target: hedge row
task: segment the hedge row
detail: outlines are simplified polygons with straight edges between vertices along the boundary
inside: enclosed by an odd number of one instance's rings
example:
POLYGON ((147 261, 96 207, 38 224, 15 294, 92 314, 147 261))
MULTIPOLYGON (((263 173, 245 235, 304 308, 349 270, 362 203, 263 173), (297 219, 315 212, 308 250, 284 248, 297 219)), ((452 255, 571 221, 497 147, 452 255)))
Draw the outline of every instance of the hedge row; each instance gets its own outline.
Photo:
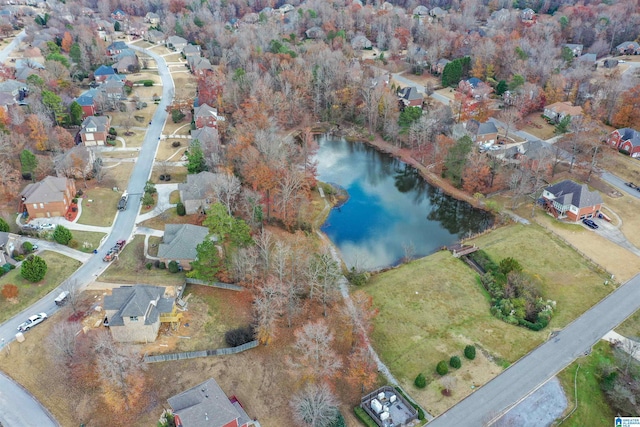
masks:
POLYGON ((378 427, 378 426, 374 420, 368 415, 364 409, 359 406, 355 406, 357 407, 354 407, 354 412, 356 416, 365 426, 370 427, 378 427))

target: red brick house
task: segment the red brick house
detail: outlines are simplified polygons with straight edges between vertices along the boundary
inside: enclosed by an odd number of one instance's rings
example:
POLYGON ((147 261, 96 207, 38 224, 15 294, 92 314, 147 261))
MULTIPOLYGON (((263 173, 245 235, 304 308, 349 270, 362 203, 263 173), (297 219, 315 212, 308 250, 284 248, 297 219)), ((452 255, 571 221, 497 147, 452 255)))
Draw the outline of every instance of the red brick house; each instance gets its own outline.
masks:
POLYGON ((216 128, 218 127, 218 121, 224 121, 224 117, 218 115, 217 110, 205 103, 198 107, 194 107, 194 120, 196 129, 202 128, 206 126, 216 128))
POLYGON ((249 417, 240 403, 234 396, 228 398, 216 381, 212 378, 190 389, 169 398, 168 402, 174 412, 176 427, 247 427, 255 425, 249 417))
POLYGON ((622 128, 614 131, 608 136, 607 143, 618 150, 623 150, 629 153, 630 156, 634 158, 640 157, 640 132, 631 128, 622 128))
POLYGON ((596 216, 600 213, 603 202, 600 194, 596 191, 590 191, 586 184, 579 184, 570 180, 565 180, 547 187, 544 191, 542 195, 547 211, 555 217, 559 219, 567 219, 574 222, 587 218, 591 218, 596 216))
POLYGON ((416 87, 406 87, 399 90, 398 93, 399 100, 403 105, 405 107, 418 107, 422 108, 424 100, 424 96, 420 93, 416 87))
POLYGON ((27 185, 20 195, 19 212, 27 212, 30 218, 59 217, 66 214, 76 193, 75 180, 61 177, 48 176, 40 182, 27 185))
POLYGON ((107 138, 110 125, 110 121, 108 116, 89 116, 82 122, 79 134, 82 142, 85 146, 99 146, 105 145, 107 138))

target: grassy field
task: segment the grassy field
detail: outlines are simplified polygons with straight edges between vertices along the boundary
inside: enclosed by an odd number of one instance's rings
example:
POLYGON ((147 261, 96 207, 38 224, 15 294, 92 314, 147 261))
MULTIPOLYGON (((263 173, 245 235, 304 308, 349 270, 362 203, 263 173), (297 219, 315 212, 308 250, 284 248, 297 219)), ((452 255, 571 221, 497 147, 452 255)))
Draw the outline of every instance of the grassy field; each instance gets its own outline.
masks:
POLYGON ((174 204, 179 203, 180 201, 180 194, 179 190, 174 190, 170 195, 169 199, 169 203, 174 204))
POLYGON ((171 176, 171 180, 170 183, 181 183, 186 182, 187 171, 184 166, 171 166, 166 168, 166 172, 164 167, 154 167, 150 179, 153 183, 158 184, 165 183, 165 181, 160 181, 159 176, 168 172, 171 176))
POLYGON ((111 226, 117 209, 117 203, 123 193, 116 192, 111 188, 103 188, 97 187, 91 189, 85 190, 82 202, 82 213, 77 222, 81 224, 100 226, 111 226))
MULTIPOLYGON (((172 139, 163 139, 159 144, 158 150, 156 154, 156 161, 173 161, 171 162, 180 161, 181 157, 187 149, 189 144, 190 140, 182 139, 172 139), (177 147, 172 147, 172 142, 177 141, 181 144, 177 147)), ((187 133, 189 128, 187 127, 187 133)))
POLYGON ((99 276, 98 281, 118 283, 135 284, 170 285, 178 285, 184 283, 185 273, 170 273, 166 270, 157 269, 153 267, 149 271, 145 266, 147 261, 144 255, 144 236, 136 236, 133 241, 127 244, 117 260, 113 261, 101 276, 99 276))
POLYGON ((603 277, 588 267, 579 255, 535 225, 525 226, 514 225, 499 229, 473 241, 497 260, 515 254, 527 254, 517 258, 526 270, 540 277, 543 283, 543 292, 547 298, 557 301, 558 309, 549 328, 537 333, 526 329, 509 325, 491 316, 487 295, 477 282, 477 275, 461 261, 452 257, 448 252, 441 252, 375 276, 365 289, 373 298, 380 311, 372 336, 375 348, 394 374, 414 397, 428 410, 438 414, 470 392, 470 386, 482 384, 500 372, 500 368, 518 359, 546 340, 551 329, 564 326, 606 295, 610 289, 603 286, 603 277), (415 376, 422 371, 431 379, 437 362, 460 353, 466 344, 476 344, 489 359, 482 372, 461 372, 458 376, 458 385, 454 394, 455 399, 443 400, 436 381, 432 381, 424 391, 418 391, 412 384, 415 376))
POLYGON ((540 113, 533 113, 525 117, 522 121, 522 125, 517 128, 520 130, 529 133, 543 140, 546 140, 555 136, 555 127, 549 124, 545 119, 541 117, 540 113))
POLYGON ((575 407, 575 384, 577 383, 577 391, 578 403, 577 408, 573 414, 563 422, 561 426, 572 427, 598 427, 612 424, 615 414, 610 408, 600 387, 596 375, 598 366, 602 361, 614 358, 609 343, 602 341, 595 345, 592 352, 589 356, 578 359, 558 375, 569 403, 565 416, 575 407), (578 368, 577 381, 575 375, 578 368))
POLYGON ((17 268, 0 277, 0 286, 7 284, 13 284, 17 286, 19 290, 18 298, 16 303, 8 301, 4 298, 0 298, 0 323, 5 321, 10 318, 41 298, 61 283, 73 273, 80 266, 80 262, 54 252, 44 251, 38 255, 45 260, 48 267, 46 275, 42 282, 32 283, 27 281, 20 276, 20 268, 17 268))
POLYGON ((193 215, 177 216, 176 208, 172 208, 165 211, 162 215, 149 219, 145 221, 140 224, 141 226, 155 229, 160 230, 165 230, 165 224, 197 224, 199 219, 204 219, 197 215, 193 215))
POLYGON ((72 230, 73 240, 78 242, 77 250, 87 253, 89 253, 98 248, 102 239, 106 235, 103 233, 82 231, 76 230, 72 230))

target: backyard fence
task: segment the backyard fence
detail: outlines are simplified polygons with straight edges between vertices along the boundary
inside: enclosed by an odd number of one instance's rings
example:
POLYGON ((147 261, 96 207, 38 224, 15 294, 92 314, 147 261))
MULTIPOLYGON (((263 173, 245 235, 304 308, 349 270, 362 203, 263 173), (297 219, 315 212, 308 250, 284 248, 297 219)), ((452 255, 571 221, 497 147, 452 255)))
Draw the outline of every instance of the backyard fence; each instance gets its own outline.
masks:
POLYGON ((183 360, 204 357, 223 355, 236 354, 258 346, 259 341, 255 340, 239 346, 228 348, 224 348, 212 350, 204 350, 198 351, 177 353, 146 356, 144 358, 144 363, 152 363, 168 361, 183 360))
POLYGON ((243 287, 238 285, 219 282, 211 282, 190 278, 185 279, 186 284, 195 284, 225 289, 237 291, 243 291, 244 289, 243 287))

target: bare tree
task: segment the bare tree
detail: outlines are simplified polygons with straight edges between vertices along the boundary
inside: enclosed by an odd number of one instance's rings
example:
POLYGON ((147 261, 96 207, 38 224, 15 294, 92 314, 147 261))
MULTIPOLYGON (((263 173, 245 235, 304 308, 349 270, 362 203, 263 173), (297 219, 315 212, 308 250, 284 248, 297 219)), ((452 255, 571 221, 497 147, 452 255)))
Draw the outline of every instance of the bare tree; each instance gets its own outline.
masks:
POLYGON ((275 337, 278 320, 282 314, 283 300, 283 296, 282 285, 276 281, 268 281, 259 291, 258 295, 254 298, 254 314, 256 326, 256 333, 257 337, 262 343, 266 345, 275 337))
POLYGON ((328 427, 335 421, 338 415, 338 401, 325 382, 321 384, 309 384, 300 392, 294 395, 290 403, 296 421, 302 425, 312 427, 328 427))
POLYGON ((456 378, 450 375, 446 375, 441 378, 440 377, 440 382, 444 389, 446 393, 450 394, 453 390, 455 388, 456 382, 456 378))
POLYGON ((241 191, 241 182, 233 173, 219 173, 214 175, 213 190, 216 198, 220 202, 227 208, 227 213, 231 216, 236 207, 238 198, 241 191))
POLYGON ((68 292, 68 301, 74 313, 77 312, 80 300, 81 292, 79 281, 72 279, 66 281, 62 288, 63 290, 68 292))
POLYGON ((73 363, 76 352, 76 335, 82 331, 82 325, 77 322, 59 322, 54 325, 47 339, 49 346, 49 354, 55 363, 64 365, 68 368, 73 363))
POLYGON ((323 309, 323 316, 327 315, 326 306, 335 298, 339 284, 339 280, 341 276, 341 272, 338 264, 333 258, 329 251, 326 249, 318 254, 314 254, 309 264, 307 275, 309 290, 309 295, 311 299, 317 299, 322 303, 323 309))
POLYGON ((296 340, 294 346, 297 354, 293 361, 293 366, 304 370, 308 378, 329 378, 336 374, 342 365, 340 360, 335 352, 331 347, 334 337, 333 332, 330 332, 323 318, 314 323, 307 323, 300 329, 295 332, 296 340))

